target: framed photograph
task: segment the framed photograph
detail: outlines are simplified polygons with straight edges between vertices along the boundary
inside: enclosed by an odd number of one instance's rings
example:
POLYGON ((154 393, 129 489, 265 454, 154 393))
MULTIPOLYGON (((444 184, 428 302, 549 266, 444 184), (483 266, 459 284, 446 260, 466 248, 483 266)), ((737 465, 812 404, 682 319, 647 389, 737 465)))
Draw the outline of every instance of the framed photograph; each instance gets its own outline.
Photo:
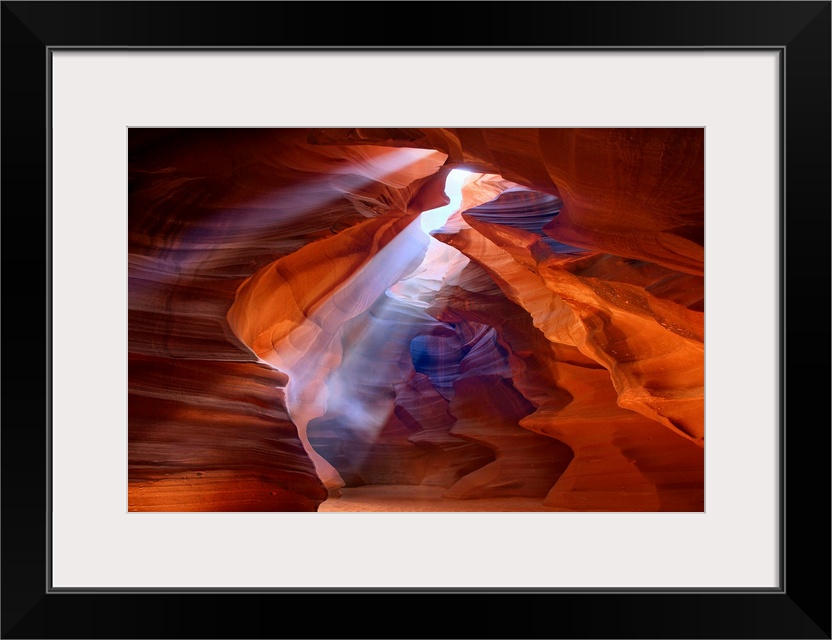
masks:
POLYGON ((2 3, 4 340, 2 636, 10 638, 117 637, 321 637, 830 638, 829 296, 830 230, 830 2, 701 2, 399 3, 412 22, 397 23, 372 3, 222 2, 2 3), (394 631, 366 615, 378 603, 406 627, 394 631), (339 613, 286 622, 285 612, 316 606, 339 613), (413 615, 425 603, 448 615, 413 615))

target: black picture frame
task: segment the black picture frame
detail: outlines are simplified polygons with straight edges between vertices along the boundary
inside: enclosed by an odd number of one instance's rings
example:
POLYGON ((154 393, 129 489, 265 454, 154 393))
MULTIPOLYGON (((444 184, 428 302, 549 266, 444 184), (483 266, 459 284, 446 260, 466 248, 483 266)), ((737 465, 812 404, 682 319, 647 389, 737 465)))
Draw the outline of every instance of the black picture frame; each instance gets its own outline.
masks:
POLYGON ((831 638, 829 364, 830 272, 830 2, 398 2, 396 12, 380 2, 74 2, 2 2, 2 341, 2 638, 498 637, 520 638, 831 638), (163 48, 462 48, 471 50, 545 48, 777 50, 781 66, 781 292, 781 584, 773 590, 483 590, 360 590, 153 592, 56 592, 49 587, 48 542, 49 538, 50 312, 49 88, 51 51, 64 47, 101 49, 138 47, 163 48))

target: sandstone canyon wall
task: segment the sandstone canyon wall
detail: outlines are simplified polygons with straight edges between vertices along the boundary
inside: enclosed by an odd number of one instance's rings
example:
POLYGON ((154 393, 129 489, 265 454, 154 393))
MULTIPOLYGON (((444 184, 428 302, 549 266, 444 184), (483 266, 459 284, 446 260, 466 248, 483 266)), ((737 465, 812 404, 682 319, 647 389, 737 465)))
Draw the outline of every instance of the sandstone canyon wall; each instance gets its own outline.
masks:
POLYGON ((312 511, 350 488, 401 485, 436 487, 444 500, 486 505, 493 498, 533 500, 544 511, 701 511, 704 507, 704 133, 702 129, 131 129, 129 135, 129 510, 134 511, 312 511), (447 205, 446 180, 452 168, 466 169, 460 203, 449 203, 450 217, 432 227, 421 213, 447 205))

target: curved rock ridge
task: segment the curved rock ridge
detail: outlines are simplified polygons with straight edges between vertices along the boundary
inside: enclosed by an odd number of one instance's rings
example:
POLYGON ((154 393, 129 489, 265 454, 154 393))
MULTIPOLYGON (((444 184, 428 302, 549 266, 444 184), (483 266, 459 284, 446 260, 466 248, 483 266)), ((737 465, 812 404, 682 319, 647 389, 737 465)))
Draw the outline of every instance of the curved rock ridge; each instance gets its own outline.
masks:
POLYGON ((285 383, 285 376, 268 367, 255 363, 174 359, 135 355, 130 361, 128 458, 130 462, 128 510, 136 511, 311 511, 326 498, 327 493, 304 453, 295 428, 275 397, 277 387, 285 383))
POLYGON ((515 186, 506 190, 494 200, 465 211, 467 218, 511 227, 534 233, 540 237, 542 242, 555 252, 579 254, 587 252, 585 250, 556 241, 545 233, 544 229, 562 209, 563 203, 560 197, 519 186, 515 186))
POLYGON ((129 221, 129 510, 168 511, 223 510, 314 511, 324 500, 337 501, 340 488, 404 485, 441 488, 443 501, 465 500, 489 510, 489 500, 517 500, 518 509, 581 511, 701 511, 704 507, 704 138, 702 129, 360 129, 130 130, 129 221), (438 229, 420 223, 420 213, 448 204, 444 183, 454 168, 468 169, 458 210, 438 229))
POLYGON ((452 435, 487 446, 494 451, 495 460, 460 479, 443 496, 453 498, 476 498, 513 496, 544 497, 572 460, 572 450, 561 442, 537 435, 520 428, 521 420, 534 411, 534 406, 514 387, 507 351, 502 347, 495 328, 462 321, 456 325, 466 328, 469 336, 460 365, 460 374, 454 384, 454 394, 449 410, 457 420, 450 431, 452 435))
POLYGON ((545 228, 548 233, 560 241, 624 257, 651 261, 679 271, 702 276, 704 257, 704 128, 677 129, 649 128, 645 129, 545 129, 540 131, 540 144, 548 174, 556 184, 564 205, 560 215, 545 228), (563 153, 563 149, 574 149, 574 153, 563 153))
POLYGON ((442 165, 446 155, 430 150, 396 150, 389 147, 321 150, 306 143, 306 131, 291 129, 129 129, 128 363, 129 503, 130 511, 315 511, 327 494, 286 412, 282 389, 288 378, 261 363, 234 334, 225 318, 240 285, 255 271, 319 238, 330 236, 357 223, 405 206, 442 165))
POLYGON ((534 325, 531 317, 520 305, 508 300, 480 266, 472 262, 466 268, 457 286, 444 288, 431 311, 446 322, 469 319, 487 322, 496 328, 500 343, 508 353, 513 384, 536 410, 520 420, 519 425, 568 445, 571 462, 556 479, 544 503, 554 508, 565 510, 634 511, 649 510, 700 511, 703 507, 703 449, 644 416, 621 407, 609 373, 596 361, 580 352, 576 347, 549 341, 534 325))
POLYGON ((343 340, 353 344, 361 342, 379 356, 374 343, 385 329, 382 322, 362 326, 350 335, 343 337, 346 323, 369 309, 378 301, 377 314, 384 314, 385 291, 420 265, 430 241, 411 217, 370 220, 333 237, 308 246, 259 272, 242 286, 228 314, 228 322, 234 332, 262 360, 290 377, 287 397, 288 407, 307 451, 314 462, 319 475, 332 490, 345 484, 334 467, 316 452, 305 435, 308 422, 323 415, 329 405, 344 403, 352 414, 361 414, 361 419, 373 421, 376 430, 392 410, 382 398, 373 396, 371 405, 365 409, 357 396, 340 391, 341 379, 330 381, 330 376, 344 364, 343 340))
MULTIPOLYGON (((399 356, 392 344, 410 344, 412 358, 432 337, 407 334, 425 320, 434 321, 422 311, 447 277, 452 279, 468 260, 432 239, 421 227, 418 214, 392 212, 381 218, 364 221, 334 236, 317 241, 263 268, 242 284, 227 315, 228 324, 237 337, 262 361, 289 375, 287 406, 304 446, 322 480, 333 493, 346 483, 335 467, 314 448, 307 434, 309 422, 323 416, 324 421, 317 425, 318 432, 340 415, 340 422, 364 423, 363 431, 375 438, 395 408, 385 393, 396 381, 389 370, 394 360, 384 363, 386 355, 399 356), (369 392, 363 393, 352 371, 357 367, 369 392), (398 331, 391 330, 394 316, 407 319, 398 331), (350 322, 375 306, 375 312, 355 323, 350 322)), ((488 176, 472 175, 463 189, 462 202, 475 205, 498 194, 501 187, 488 176)), ((449 399, 456 376, 452 365, 446 371, 441 360, 437 362, 433 383, 441 395, 449 399)))
MULTIPOLYGON (((470 220, 474 228, 437 236, 459 249, 488 272, 508 298, 528 311, 534 323, 550 341, 574 347, 609 370, 621 406, 638 412, 701 444, 704 436, 704 348, 701 338, 701 314, 663 298, 655 298, 635 285, 580 277, 580 265, 587 264, 587 258, 558 257, 541 251, 541 244, 533 234, 503 226, 470 220)), ((671 280, 674 274, 663 273, 671 280)))
POLYGON ((471 128, 404 130, 320 130, 330 143, 341 141, 356 144, 386 144, 385 138, 397 138, 391 144, 437 149, 448 155, 448 164, 466 166, 475 171, 500 175, 506 180, 559 197, 564 202, 561 211, 546 228, 546 233, 556 240, 567 245, 640 260, 648 260, 675 270, 696 275, 703 275, 704 249, 704 128, 558 128, 534 129, 471 128))

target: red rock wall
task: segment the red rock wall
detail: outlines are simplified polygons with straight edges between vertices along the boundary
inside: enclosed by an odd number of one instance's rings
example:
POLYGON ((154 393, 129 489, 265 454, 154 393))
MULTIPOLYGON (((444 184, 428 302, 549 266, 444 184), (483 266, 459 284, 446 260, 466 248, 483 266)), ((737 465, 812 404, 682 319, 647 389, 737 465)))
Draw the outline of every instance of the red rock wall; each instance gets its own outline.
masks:
POLYGON ((703 134, 702 130, 402 129, 278 130, 130 130, 129 500, 130 510, 311 510, 340 487, 370 484, 429 484, 447 487, 446 498, 539 497, 544 508, 571 510, 702 510, 704 501, 703 134), (441 190, 447 170, 458 164, 480 171, 463 190, 463 215, 456 214, 431 242, 418 228, 417 214, 448 201, 441 190))
POLYGON ((129 401, 129 509, 133 511, 247 510, 314 510, 328 495, 287 413, 284 399, 286 376, 259 361, 231 330, 225 318, 239 288, 257 270, 319 238, 331 236, 366 219, 406 207, 424 177, 434 175, 446 157, 440 153, 382 148, 327 149, 310 147, 304 130, 165 130, 135 129, 130 130, 128 287, 129 401))

